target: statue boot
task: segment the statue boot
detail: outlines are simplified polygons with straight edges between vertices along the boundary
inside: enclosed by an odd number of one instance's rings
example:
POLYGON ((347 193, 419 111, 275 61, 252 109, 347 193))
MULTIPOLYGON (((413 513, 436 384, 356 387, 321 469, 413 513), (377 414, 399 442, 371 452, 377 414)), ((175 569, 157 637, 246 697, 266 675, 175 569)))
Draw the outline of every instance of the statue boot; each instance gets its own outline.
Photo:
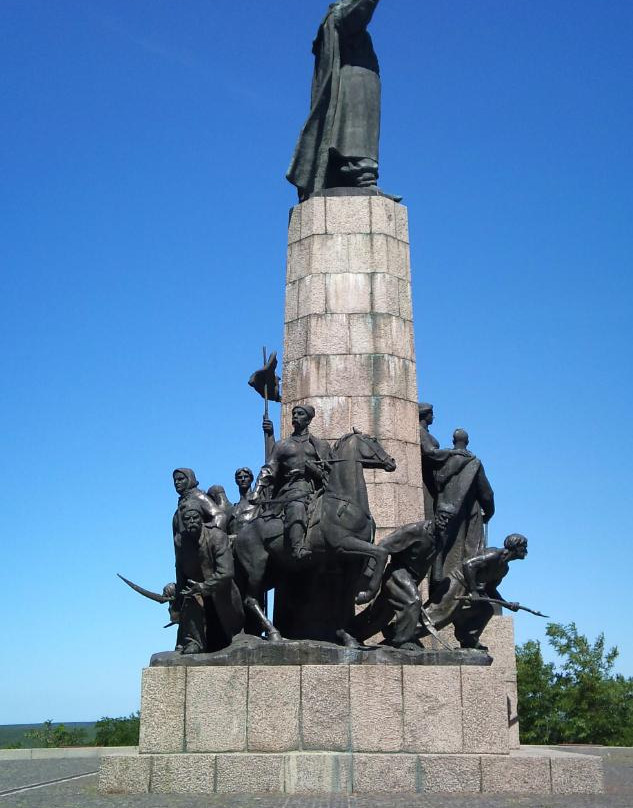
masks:
POLYGON ((301 522, 295 521, 286 529, 286 539, 287 547, 289 547, 292 558, 298 561, 302 561, 311 557, 312 553, 311 549, 307 545, 306 527, 301 522))

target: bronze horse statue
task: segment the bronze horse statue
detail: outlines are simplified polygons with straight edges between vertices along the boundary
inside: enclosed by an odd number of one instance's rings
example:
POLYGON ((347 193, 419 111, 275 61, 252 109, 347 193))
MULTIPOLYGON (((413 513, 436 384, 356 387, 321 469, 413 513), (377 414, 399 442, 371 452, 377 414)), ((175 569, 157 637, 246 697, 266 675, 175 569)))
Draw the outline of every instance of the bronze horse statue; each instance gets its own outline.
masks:
MULTIPOLYGON (((327 482, 323 491, 313 504, 306 542, 313 552, 307 561, 294 561, 284 541, 283 520, 273 512, 267 513, 265 503, 261 514, 242 529, 235 542, 234 551, 243 571, 243 590, 245 606, 270 641, 274 642, 282 640, 281 633, 265 614, 262 605, 266 591, 274 586, 281 573, 307 573, 328 557, 340 560, 354 559, 368 562, 369 580, 354 598, 357 604, 368 604, 378 592, 388 555, 380 546, 373 543, 375 524, 369 510, 368 496, 363 469, 380 469, 390 472, 396 471, 396 463, 375 438, 354 429, 335 443, 327 482)), ((356 584, 363 578, 362 569, 357 566, 358 572, 356 584)))

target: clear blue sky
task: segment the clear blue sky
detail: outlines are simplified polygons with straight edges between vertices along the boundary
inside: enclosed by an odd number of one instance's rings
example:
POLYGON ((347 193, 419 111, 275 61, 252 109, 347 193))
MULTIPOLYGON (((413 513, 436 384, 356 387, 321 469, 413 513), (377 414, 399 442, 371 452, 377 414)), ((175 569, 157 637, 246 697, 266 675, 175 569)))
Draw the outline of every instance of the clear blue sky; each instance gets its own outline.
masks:
MULTIPOLYGON (((281 349, 287 213, 296 197, 283 177, 308 105, 312 62, 310 44, 326 5, 325 0, 2 0, 0 7, 1 142, 0 163, 0 224, 3 464, 3 618, 1 626, 0 723, 94 719, 129 712, 138 706, 140 672, 152 652, 174 646, 164 609, 129 592, 115 577, 117 570, 155 589, 174 577, 170 524, 175 502, 170 473, 177 465, 194 467, 202 484, 223 483, 233 498, 233 469, 261 464, 261 402, 245 382, 260 360, 262 344, 281 349)), ((465 426, 494 486, 499 507, 490 527, 491 544, 516 530, 530 537, 530 556, 515 565, 504 592, 594 637, 600 630, 621 649, 618 670, 633 675, 633 639, 628 611, 633 440, 630 419, 633 168, 633 3, 629 0, 383 0, 371 28, 383 73, 382 187, 402 194, 409 205, 420 395, 436 405, 435 435, 447 446, 454 427, 465 426)), ((517 639, 541 638, 545 622, 522 614, 516 618, 517 639)))

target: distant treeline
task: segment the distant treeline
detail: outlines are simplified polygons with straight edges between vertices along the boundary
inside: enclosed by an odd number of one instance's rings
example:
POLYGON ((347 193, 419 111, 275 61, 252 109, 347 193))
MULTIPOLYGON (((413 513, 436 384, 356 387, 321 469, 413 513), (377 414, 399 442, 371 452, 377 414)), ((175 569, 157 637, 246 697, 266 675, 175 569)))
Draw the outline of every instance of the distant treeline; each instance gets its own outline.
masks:
POLYGON ((0 749, 71 747, 76 746, 138 746, 140 713, 136 712, 126 717, 104 717, 96 722, 78 722, 58 723, 48 720, 40 724, 0 725, 0 749))

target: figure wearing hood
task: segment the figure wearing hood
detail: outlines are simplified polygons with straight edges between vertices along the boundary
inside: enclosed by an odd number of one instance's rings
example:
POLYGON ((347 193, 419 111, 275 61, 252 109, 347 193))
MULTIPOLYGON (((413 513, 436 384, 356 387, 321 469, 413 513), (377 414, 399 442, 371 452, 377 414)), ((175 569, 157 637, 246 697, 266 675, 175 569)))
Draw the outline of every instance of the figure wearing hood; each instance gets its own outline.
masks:
POLYGON ((378 62, 367 27, 380 0, 339 0, 331 4, 314 40, 312 50, 315 56, 310 112, 299 138, 286 178, 298 188, 299 201, 303 201, 316 191, 333 187, 375 187, 377 181, 380 122, 381 90, 378 62))
POLYGON ((179 495, 178 506, 173 516, 172 527, 174 536, 182 530, 181 506, 185 503, 194 500, 201 504, 204 523, 208 526, 214 526, 226 532, 228 520, 228 515, 206 494, 198 488, 198 483, 195 472, 188 468, 179 468, 174 470, 173 474, 174 488, 179 495))

